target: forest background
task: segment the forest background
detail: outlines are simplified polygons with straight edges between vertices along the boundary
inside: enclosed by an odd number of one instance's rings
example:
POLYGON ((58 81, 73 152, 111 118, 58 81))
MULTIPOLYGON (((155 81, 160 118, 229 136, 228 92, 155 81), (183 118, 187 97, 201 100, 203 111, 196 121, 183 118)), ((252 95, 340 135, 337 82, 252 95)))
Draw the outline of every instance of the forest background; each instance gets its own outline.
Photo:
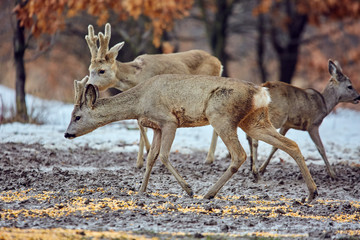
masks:
MULTIPOLYGON (((81 79, 87 74, 90 61, 90 53, 84 37, 87 33, 87 25, 93 24, 96 32, 104 31, 104 23, 109 22, 112 26, 111 46, 125 40, 125 45, 118 55, 118 60, 124 62, 130 61, 140 54, 146 54, 179 52, 194 49, 202 49, 218 57, 224 66, 224 76, 234 77, 259 84, 265 81, 281 80, 302 87, 311 87, 321 92, 329 79, 328 66, 328 59, 337 60, 352 81, 355 88, 360 91, 359 71, 360 51, 360 2, 356 0, 196 0, 98 0, 5 0, 0 2, 0 84, 16 89, 16 99, 14 99, 14 113, 18 121, 26 122, 30 120, 25 101, 25 94, 31 94, 42 98, 73 102, 73 79, 81 79)), ((344 106, 360 110, 358 105, 347 104, 344 106)))

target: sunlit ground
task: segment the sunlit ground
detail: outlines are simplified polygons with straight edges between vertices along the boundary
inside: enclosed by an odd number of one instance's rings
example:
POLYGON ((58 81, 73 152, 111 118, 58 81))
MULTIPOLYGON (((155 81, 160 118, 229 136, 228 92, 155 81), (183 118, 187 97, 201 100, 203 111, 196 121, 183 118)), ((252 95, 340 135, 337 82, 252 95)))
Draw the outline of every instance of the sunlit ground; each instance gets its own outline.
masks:
MULTIPOLYGON (((70 215, 75 213, 85 217, 92 213, 95 216, 105 208, 112 211, 132 211, 141 210, 153 215, 161 215, 165 214, 170 215, 181 212, 186 213, 190 212, 203 215, 216 213, 221 218, 226 217, 230 217, 235 219, 240 217, 246 219, 250 215, 256 215, 268 218, 276 218, 280 215, 294 218, 311 219, 318 221, 329 221, 338 222, 359 223, 359 229, 355 230, 351 230, 337 231, 336 234, 356 237, 360 237, 360 201, 330 200, 316 200, 314 204, 321 204, 327 206, 329 209, 345 203, 349 204, 352 208, 356 209, 353 214, 342 213, 335 213, 327 215, 305 214, 293 208, 294 199, 288 199, 284 197, 278 200, 263 200, 256 196, 246 196, 250 201, 251 204, 247 204, 243 206, 232 204, 233 201, 240 199, 245 196, 237 196, 222 197, 220 198, 227 201, 229 205, 222 205, 218 208, 214 209, 210 209, 198 202, 185 206, 171 202, 168 197, 175 197, 182 198, 182 196, 170 194, 149 193, 152 195, 166 199, 162 204, 157 203, 149 204, 138 204, 137 200, 124 200, 112 198, 89 199, 81 196, 91 192, 106 192, 101 188, 96 189, 81 189, 72 191, 80 196, 73 197, 61 203, 48 208, 24 209, 4 209, 0 208, 0 215, 1 221, 5 221, 15 219, 19 217, 32 218, 43 218, 48 217, 56 219, 70 215)), ((0 228, 0 239, 82 239, 86 238, 97 239, 151 239, 152 237, 146 234, 142 236, 140 233, 107 231, 108 232, 99 232, 84 230, 56 229, 29 229, 7 228, 0 228)), ((48 202, 58 196, 53 192, 43 192, 39 194, 32 189, 20 191, 8 191, 0 193, 0 202, 8 203, 25 201, 31 199, 41 202, 48 202)), ((281 234, 263 231, 265 232, 247 232, 240 234, 227 234, 201 233, 208 238, 217 237, 231 238, 235 237, 296 238, 307 237, 307 235, 291 234, 281 234)), ((163 238, 160 236, 187 236, 189 233, 163 233, 159 232, 157 238, 163 238)), ((126 189, 121 190, 130 196, 134 195, 137 193, 126 189)), ((313 206, 305 203, 298 202, 298 204, 306 205, 311 208, 313 206)), ((201 199, 203 196, 195 196, 195 198, 201 199)))

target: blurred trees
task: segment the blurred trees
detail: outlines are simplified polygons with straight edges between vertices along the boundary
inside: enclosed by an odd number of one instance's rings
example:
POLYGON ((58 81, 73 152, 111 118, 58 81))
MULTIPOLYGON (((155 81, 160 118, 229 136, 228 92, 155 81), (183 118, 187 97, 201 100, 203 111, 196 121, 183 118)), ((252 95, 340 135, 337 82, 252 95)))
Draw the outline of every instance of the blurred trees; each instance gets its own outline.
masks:
MULTIPOLYGON (((151 29, 152 41, 155 47, 160 47, 163 33, 171 29, 175 19, 179 19, 187 15, 189 9, 192 7, 193 1, 185 0, 125 0, 121 1, 115 0, 94 1, 90 0, 55 0, 51 1, 45 0, 16 0, 14 11, 16 15, 16 21, 17 23, 14 34, 14 57, 16 68, 16 111, 20 121, 28 121, 25 98, 25 80, 26 78, 24 64, 24 54, 28 43, 25 40, 25 30, 29 29, 28 35, 38 37, 44 34, 52 35, 66 27, 65 20, 75 16, 83 12, 96 17, 98 25, 104 25, 109 19, 112 12, 116 15, 118 21, 125 21, 129 19, 138 20, 141 18, 147 19, 145 26, 147 30, 151 29)), ((124 31, 122 34, 126 40, 126 34, 124 31)))
MULTIPOLYGON (((333 20, 340 20, 346 18, 359 18, 360 14, 360 2, 356 0, 335 1, 331 0, 316 1, 312 0, 261 0, 260 3, 254 10, 255 15, 258 15, 259 21, 268 23, 267 30, 269 33, 270 41, 277 56, 279 63, 279 80, 285 82, 290 83, 294 75, 298 61, 300 48, 302 44, 311 42, 319 37, 315 35, 314 39, 309 39, 303 40, 303 35, 308 24, 319 26, 323 23, 322 19, 333 20), (264 22, 264 16, 266 19, 264 22)), ((262 72, 266 72, 263 65, 259 64, 262 72)), ((259 34, 263 34, 264 29, 259 29, 259 34)), ((328 35, 326 37, 332 37, 328 35)), ((261 60, 261 56, 258 58, 261 60)))
MULTIPOLYGON (((175 21, 191 14, 191 21, 201 22, 196 30, 188 33, 191 39, 199 32, 206 34, 199 48, 211 49, 212 53, 220 59, 224 66, 224 76, 232 75, 230 69, 231 64, 241 76, 236 76, 254 81, 276 79, 290 83, 299 70, 308 73, 316 67, 318 72, 327 65, 325 60, 331 56, 342 56, 341 62, 354 63, 360 59, 360 48, 353 48, 360 39, 358 24, 354 19, 358 19, 360 14, 360 2, 356 0, 335 1, 331 0, 216 0, 123 0, 119 1, 113 0, 94 1, 90 0, 8 0, 0 5, 11 4, 16 16, 13 20, 14 25, 13 52, 16 70, 16 106, 18 114, 23 121, 27 120, 24 88, 26 76, 24 65, 24 54, 35 48, 37 53, 31 59, 53 47, 60 36, 58 32, 64 30, 61 35, 64 43, 61 49, 86 62, 88 51, 83 37, 86 33, 86 26, 90 23, 97 21, 96 31, 104 31, 100 26, 109 21, 113 26, 111 45, 116 41, 126 41, 126 46, 119 55, 119 60, 128 61, 143 53, 171 52, 174 41, 182 41, 177 32, 170 32, 175 21), (76 35, 85 44, 65 44, 66 41, 72 41, 76 35), (274 66, 278 66, 278 71, 273 71, 274 66), (345 50, 343 55, 338 53, 345 50), (247 76, 242 73, 248 71, 247 76), (205 46, 204 39, 208 42, 205 46), (334 49, 338 49, 336 54, 334 49)), ((183 50, 188 50, 195 45, 188 44, 183 50)))
POLYGON ((223 76, 228 76, 227 67, 227 63, 228 57, 225 50, 227 40, 229 21, 229 17, 231 16, 233 8, 237 0, 199 0, 199 6, 201 10, 201 18, 205 26, 208 41, 214 55, 220 60, 223 65, 223 76))
MULTIPOLYGON (((16 107, 17 119, 23 122, 28 122, 29 118, 28 119, 27 108, 25 98, 25 83, 26 77, 24 61, 24 56, 26 48, 25 35, 24 30, 25 32, 24 26, 22 26, 20 20, 16 20, 13 36, 13 49, 15 65, 16 73, 15 86, 16 84, 16 107)), ((15 0, 15 4, 20 7, 22 7, 27 4, 20 0, 15 0)))

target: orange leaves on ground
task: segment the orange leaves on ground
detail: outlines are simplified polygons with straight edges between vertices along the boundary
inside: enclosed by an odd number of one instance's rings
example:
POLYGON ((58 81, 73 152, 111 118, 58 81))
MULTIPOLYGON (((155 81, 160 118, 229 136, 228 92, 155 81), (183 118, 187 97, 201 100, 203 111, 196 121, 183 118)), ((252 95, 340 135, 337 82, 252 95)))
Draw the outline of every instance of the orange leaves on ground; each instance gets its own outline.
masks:
POLYGON ((34 35, 38 36, 43 33, 52 34, 65 26, 65 19, 76 16, 80 11, 85 11, 90 15, 97 17, 97 25, 103 25, 108 21, 111 11, 118 15, 120 20, 125 20, 130 17, 137 19, 142 15, 150 19, 153 32, 153 42, 156 47, 160 46, 160 40, 163 32, 172 28, 174 20, 182 18, 187 15, 193 4, 193 0, 124 0, 120 1, 116 0, 103 0, 99 1, 93 0, 29 0, 23 7, 19 4, 13 9, 17 17, 20 21, 22 26, 31 30, 34 35))

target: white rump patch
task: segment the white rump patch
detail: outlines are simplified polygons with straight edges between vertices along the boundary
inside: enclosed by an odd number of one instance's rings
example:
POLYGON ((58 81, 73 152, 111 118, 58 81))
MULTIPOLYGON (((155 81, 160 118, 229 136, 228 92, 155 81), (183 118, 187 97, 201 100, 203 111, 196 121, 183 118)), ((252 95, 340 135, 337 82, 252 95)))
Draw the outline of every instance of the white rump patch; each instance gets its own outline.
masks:
POLYGON ((255 108, 255 109, 263 107, 267 107, 271 101, 271 98, 267 88, 263 87, 260 87, 259 92, 256 93, 253 97, 253 105, 255 108))
POLYGON ((221 78, 223 71, 224 68, 222 64, 221 66, 219 77, 220 76, 221 78))

